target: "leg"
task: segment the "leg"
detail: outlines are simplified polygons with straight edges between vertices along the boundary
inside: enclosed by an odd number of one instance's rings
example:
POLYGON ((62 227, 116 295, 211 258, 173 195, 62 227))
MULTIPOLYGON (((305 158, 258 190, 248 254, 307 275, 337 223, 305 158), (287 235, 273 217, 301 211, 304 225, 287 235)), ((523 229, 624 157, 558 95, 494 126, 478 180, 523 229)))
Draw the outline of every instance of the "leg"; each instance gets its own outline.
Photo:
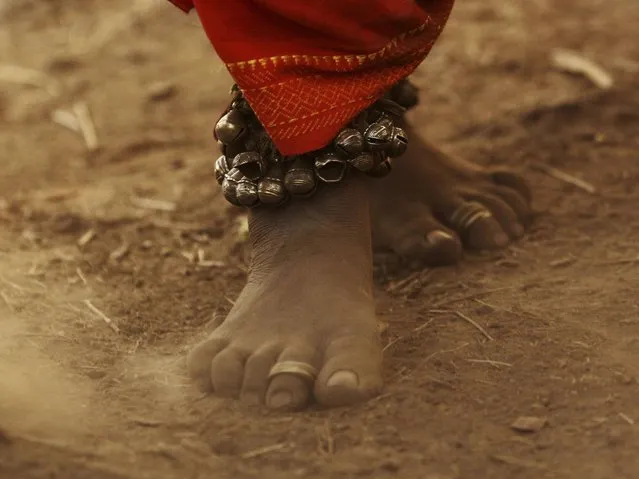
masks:
POLYGON ((430 265, 453 264, 461 258, 462 245, 471 250, 485 250, 502 248, 512 241, 521 237, 530 220, 530 192, 524 180, 514 173, 504 170, 486 170, 474 164, 448 156, 421 138, 416 130, 406 126, 410 139, 407 153, 395 162, 393 173, 386 181, 372 184, 373 235, 375 246, 391 250, 404 257, 420 260, 430 265), (491 214, 482 216, 474 222, 459 221, 459 212, 467 209, 469 201, 483 206, 491 214))
POLYGON ((209 39, 237 84, 230 109, 216 127, 216 139, 221 143, 223 154, 216 163, 216 176, 226 199, 237 205, 279 204, 290 196, 307 195, 319 182, 340 184, 318 189, 316 195, 272 210, 260 207, 251 212, 250 227, 253 256, 248 282, 225 322, 189 356, 190 370, 205 390, 280 409, 302 408, 312 396, 322 405, 343 405, 372 396, 381 388, 381 352, 377 341, 372 290, 371 240, 367 180, 344 174, 350 167, 378 177, 388 171, 386 156, 399 156, 405 147, 405 134, 389 116, 398 117, 398 108, 376 101, 422 62, 450 15, 452 1, 379 0, 373 3, 330 0, 305 4, 280 0, 262 0, 258 10, 252 0, 237 0, 230 10, 222 0, 179 0, 185 10, 195 7, 209 39))
POLYGON ((224 323, 190 355, 189 364, 191 372, 205 390, 213 390, 216 394, 240 398, 250 403, 265 403, 272 408, 289 410, 304 407, 313 395, 323 405, 342 405, 373 396, 381 387, 381 353, 377 340, 373 298, 368 192, 365 178, 354 176, 347 183, 318 191, 312 199, 293 201, 285 207, 277 209, 261 208, 250 211, 250 234, 253 252, 248 282, 224 323), (297 376, 281 374, 269 381, 268 373, 277 361, 296 361, 312 365, 320 372, 314 386, 297 376))

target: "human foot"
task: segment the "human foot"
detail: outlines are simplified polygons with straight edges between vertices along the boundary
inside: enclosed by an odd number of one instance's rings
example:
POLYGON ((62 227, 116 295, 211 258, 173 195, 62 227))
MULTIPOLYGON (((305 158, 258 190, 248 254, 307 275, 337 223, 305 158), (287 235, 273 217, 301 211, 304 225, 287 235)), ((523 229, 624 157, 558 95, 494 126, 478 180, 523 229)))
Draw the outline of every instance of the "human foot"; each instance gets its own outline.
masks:
POLYGON ((393 174, 383 181, 372 185, 372 224, 374 245, 379 248, 390 250, 403 257, 430 265, 454 264, 461 258, 463 246, 470 250, 492 250, 501 248, 522 236, 531 216, 530 206, 531 196, 529 188, 520 176, 505 169, 484 169, 477 165, 448 156, 422 139, 414 129, 404 124, 410 139, 407 153, 394 163, 393 174))
POLYGON ((303 408, 313 397, 323 406, 345 405, 374 396, 381 388, 381 351, 378 344, 372 294, 372 271, 368 195, 364 179, 355 177, 344 184, 321 189, 312 199, 292 202, 282 209, 258 208, 250 212, 250 235, 253 253, 248 282, 225 321, 189 355, 189 370, 203 389, 221 396, 236 397, 250 404, 265 404, 273 409, 290 410, 303 408), (270 374, 276 364, 306 369, 304 374, 270 374), (313 370, 318 372, 315 380, 302 377, 313 370))

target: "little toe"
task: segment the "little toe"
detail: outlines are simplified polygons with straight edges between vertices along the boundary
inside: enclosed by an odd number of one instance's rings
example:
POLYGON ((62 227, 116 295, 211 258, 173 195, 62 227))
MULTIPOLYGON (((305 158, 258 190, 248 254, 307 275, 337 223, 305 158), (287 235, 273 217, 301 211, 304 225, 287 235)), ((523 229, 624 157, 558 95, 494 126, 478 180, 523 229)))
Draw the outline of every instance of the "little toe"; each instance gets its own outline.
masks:
POLYGON ((217 338, 209 338, 196 346, 189 354, 187 360, 188 370, 189 374, 194 381, 197 387, 204 392, 210 392, 213 388, 211 377, 211 364, 213 359, 222 351, 227 347, 228 343, 227 339, 217 338))
POLYGON ((213 358, 211 362, 211 379, 213 390, 217 396, 224 397, 235 398, 239 397, 244 376, 244 365, 249 353, 231 346, 229 346, 213 358))
POLYGON ((367 400, 379 394, 382 388, 381 363, 382 355, 376 340, 372 338, 368 339, 361 337, 344 337, 329 344, 325 354, 325 363, 315 384, 315 397, 321 405, 329 407, 344 406, 367 400))

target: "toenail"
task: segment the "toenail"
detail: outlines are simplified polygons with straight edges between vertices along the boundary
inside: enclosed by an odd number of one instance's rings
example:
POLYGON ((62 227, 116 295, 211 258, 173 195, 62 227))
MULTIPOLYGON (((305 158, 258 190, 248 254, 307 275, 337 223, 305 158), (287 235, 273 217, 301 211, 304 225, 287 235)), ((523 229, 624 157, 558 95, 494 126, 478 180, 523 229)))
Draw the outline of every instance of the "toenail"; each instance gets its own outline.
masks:
POLYGON ((449 241, 453 239, 453 236, 448 233, 444 231, 438 230, 430 232, 427 236, 428 242, 434 245, 443 241, 449 241))
POLYGON ((505 246, 509 241, 509 240, 506 234, 502 232, 495 234, 493 238, 494 241, 497 246, 505 246))
POLYGON ((341 387, 345 388, 354 389, 358 387, 359 381, 357 374, 351 371, 346 370, 342 370, 334 373, 328 380, 326 384, 328 388, 335 387, 341 387))
POLYGON ((291 392, 283 390, 284 391, 279 391, 271 395, 268 400, 268 405, 272 408, 278 409, 282 409, 287 407, 291 405, 293 401, 293 396, 291 392))

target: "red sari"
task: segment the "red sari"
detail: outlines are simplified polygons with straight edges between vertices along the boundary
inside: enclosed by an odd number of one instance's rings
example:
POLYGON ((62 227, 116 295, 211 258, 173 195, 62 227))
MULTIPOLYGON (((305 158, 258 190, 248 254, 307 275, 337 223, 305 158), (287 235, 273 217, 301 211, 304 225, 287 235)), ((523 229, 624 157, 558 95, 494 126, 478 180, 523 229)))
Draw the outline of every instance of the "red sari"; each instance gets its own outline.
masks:
POLYGON ((444 26, 452 8, 453 0, 170 0, 185 11, 195 8, 211 42, 281 153, 285 155, 300 154, 320 148, 329 143, 343 126, 377 99, 395 83, 409 75, 425 58, 444 26))

